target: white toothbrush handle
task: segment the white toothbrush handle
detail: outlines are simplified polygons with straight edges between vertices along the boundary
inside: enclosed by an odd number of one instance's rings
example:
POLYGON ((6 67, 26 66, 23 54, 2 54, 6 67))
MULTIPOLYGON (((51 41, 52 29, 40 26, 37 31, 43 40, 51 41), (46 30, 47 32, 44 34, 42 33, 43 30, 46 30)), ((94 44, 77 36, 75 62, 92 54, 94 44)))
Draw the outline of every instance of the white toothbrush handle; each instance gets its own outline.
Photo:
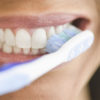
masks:
POLYGON ((28 63, 22 64, 15 66, 12 68, 8 70, 1 72, 0 73, 0 95, 6 94, 12 92, 13 92, 22 88, 28 85, 38 78, 54 68, 58 65, 62 63, 63 63, 63 59, 60 59, 60 57, 57 53, 53 53, 53 54, 46 55, 42 57, 35 61, 28 63))
POLYGON ((19 67, 19 72, 21 72, 21 74, 23 69, 23 72, 25 72, 26 75, 29 75, 30 79, 34 80, 46 73, 54 68, 60 64, 64 62, 64 60, 59 58, 61 58, 61 57, 58 53, 54 53, 52 54, 46 55, 40 58, 34 62, 28 63, 24 65, 21 65, 22 69, 20 69, 19 67), (30 67, 27 67, 28 66, 30 67))
POLYGON ((84 31, 83 31, 75 36, 62 46, 61 49, 58 50, 59 54, 61 53, 59 52, 63 52, 63 60, 65 57, 65 61, 70 61, 76 57, 78 56, 89 48, 90 48, 94 41, 94 36, 93 32, 89 31, 90 30, 86 30, 84 31), (68 56, 65 56, 66 55, 68 56))

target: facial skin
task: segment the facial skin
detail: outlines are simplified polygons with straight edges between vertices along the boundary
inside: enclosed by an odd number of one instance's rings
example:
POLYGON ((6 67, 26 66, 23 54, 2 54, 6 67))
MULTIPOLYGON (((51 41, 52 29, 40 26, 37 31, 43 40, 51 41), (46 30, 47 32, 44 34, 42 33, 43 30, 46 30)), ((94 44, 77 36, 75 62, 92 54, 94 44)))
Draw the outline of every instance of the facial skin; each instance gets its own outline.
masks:
POLYGON ((87 28, 93 31, 95 36, 95 40, 94 43, 90 49, 75 59, 68 63, 65 63, 63 64, 58 68, 48 73, 39 79, 37 80, 29 86, 19 91, 5 95, 0 97, 0 100, 75 100, 79 94, 80 92, 84 87, 98 67, 100 60, 99 53, 100 55, 100 41, 99 26, 98 9, 97 11, 96 1, 94 0, 43 0, 0 0, 0 16, 4 16, 21 15, 36 15, 48 13, 63 13, 81 14, 87 16, 90 20, 91 22, 89 27, 87 28))

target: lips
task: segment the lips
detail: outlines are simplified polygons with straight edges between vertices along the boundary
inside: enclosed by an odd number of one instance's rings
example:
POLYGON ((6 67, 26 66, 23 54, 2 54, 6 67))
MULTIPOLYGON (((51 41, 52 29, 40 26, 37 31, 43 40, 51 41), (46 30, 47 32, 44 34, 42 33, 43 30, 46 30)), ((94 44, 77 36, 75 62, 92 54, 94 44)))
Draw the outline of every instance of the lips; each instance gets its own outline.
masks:
MULTIPOLYGON (((24 29, 25 30, 29 30, 29 31, 34 29, 36 30, 41 28, 41 27, 45 29, 48 27, 50 28, 54 27, 56 32, 57 28, 59 32, 61 28, 61 26, 68 25, 66 24, 71 23, 76 26, 77 26, 82 29, 85 29, 86 28, 88 23, 89 23, 89 20, 82 16, 77 15, 61 14, 48 14, 46 15, 30 16, 6 16, 0 17, 0 25, 1 29, 5 30, 4 31, 8 29, 12 30, 12 31, 14 35, 16 34, 15 31, 18 30, 24 29)), ((41 56, 43 54, 41 53, 40 55, 40 53, 36 55, 24 55, 20 53, 21 54, 13 54, 12 51, 9 55, 6 51, 6 53, 2 52, 2 49, 0 52, 0 64, 2 64, 14 62, 21 62, 29 60, 34 59, 41 56)), ((26 48, 25 46, 26 51, 29 50, 29 43, 26 48), (28 50, 27 48, 28 46, 28 50)), ((33 43, 37 48, 36 43, 34 41, 33 43)), ((41 39, 41 35, 40 38, 38 35, 38 39, 41 39)), ((22 42, 24 41, 20 42, 19 41, 19 46, 22 42)), ((33 37, 33 42, 35 39, 33 35, 33 37)), ((31 34, 32 31, 27 33, 31 34)), ((37 31, 37 33, 35 32, 37 35, 38 33, 37 31)), ((41 31, 40 33, 42 34, 41 31)), ((15 42, 15 44, 14 47, 16 44, 15 42)), ((21 33, 20 31, 19 33, 21 33)), ((23 34, 24 36, 24 33, 23 34)), ((9 35, 8 36, 9 38, 9 35)), ((28 39, 28 36, 27 37, 28 39)), ((7 41, 7 38, 6 39, 7 41)))
POLYGON ((0 17, 0 27, 5 28, 9 28, 7 27, 12 28, 20 28, 18 27, 23 28, 35 28, 39 27, 52 26, 62 25, 63 24, 72 22, 72 21, 80 18, 83 19, 88 19, 84 17, 86 16, 78 15, 69 14, 61 13, 57 13, 55 14, 48 14, 44 15, 30 16, 4 16, 0 17))

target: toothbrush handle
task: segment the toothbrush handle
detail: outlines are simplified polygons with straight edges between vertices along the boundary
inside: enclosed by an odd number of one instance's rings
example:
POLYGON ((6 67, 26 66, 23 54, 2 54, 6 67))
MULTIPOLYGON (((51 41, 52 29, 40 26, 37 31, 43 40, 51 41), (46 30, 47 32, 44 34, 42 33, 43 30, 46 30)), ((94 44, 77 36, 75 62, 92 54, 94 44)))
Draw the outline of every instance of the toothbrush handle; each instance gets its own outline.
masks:
POLYGON ((58 53, 54 53, 52 54, 46 55, 42 57, 41 57, 37 60, 35 62, 33 61, 29 63, 26 63, 24 66, 24 64, 20 66, 18 66, 22 68, 19 68, 19 72, 23 73, 22 72, 23 69, 23 72, 25 72, 25 74, 29 75, 29 76, 32 80, 32 81, 36 79, 46 73, 54 68, 60 64, 64 62, 64 61, 65 60, 61 59, 61 55, 58 54, 58 53))
POLYGON ((62 63, 63 63, 63 61, 57 53, 53 53, 53 54, 46 55, 34 61, 32 61, 28 63, 18 64, 12 65, 12 69, 11 67, 9 71, 9 69, 7 70, 1 71, 0 74, 0 95, 6 94, 12 92, 13 92, 22 88, 28 85, 38 78, 54 68, 58 65, 62 63))

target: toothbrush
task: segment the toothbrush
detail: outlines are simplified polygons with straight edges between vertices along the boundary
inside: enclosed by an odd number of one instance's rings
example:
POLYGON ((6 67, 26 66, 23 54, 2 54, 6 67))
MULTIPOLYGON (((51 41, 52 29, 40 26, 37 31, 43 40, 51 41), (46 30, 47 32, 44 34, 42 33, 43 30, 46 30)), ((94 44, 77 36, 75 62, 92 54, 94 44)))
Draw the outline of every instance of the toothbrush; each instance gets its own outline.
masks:
POLYGON ((81 30, 72 25, 68 25, 66 30, 65 28, 61 33, 57 34, 54 35, 50 37, 47 43, 46 47, 46 51, 49 53, 56 52, 58 49, 59 51, 59 47, 60 49, 64 43, 76 35, 82 32, 81 30), (58 41, 59 41, 59 42, 58 43, 58 41), (52 44, 52 42, 53 42, 53 43, 52 44))
MULTIPOLYGON (((88 30, 84 30, 86 31, 82 31, 78 34, 69 38, 70 39, 65 39, 60 46, 56 49, 52 50, 54 51, 48 49, 48 48, 50 41, 48 41, 47 45, 46 50, 52 54, 48 54, 34 60, 28 62, 22 63, 17 63, 5 65, 4 66, 0 68, 0 95, 3 95, 12 92, 16 91, 27 86, 37 79, 53 69, 59 65, 65 62, 71 61, 74 58, 78 56, 85 51, 92 45, 94 40, 94 36, 92 32, 88 30), (64 41, 66 40, 67 42, 64 41)), ((61 36, 61 35, 62 34, 58 35, 61 36)), ((64 33, 63 35, 65 35, 64 33)), ((53 49, 53 47, 51 48, 53 49)), ((53 36, 52 37, 53 39, 53 36)))

